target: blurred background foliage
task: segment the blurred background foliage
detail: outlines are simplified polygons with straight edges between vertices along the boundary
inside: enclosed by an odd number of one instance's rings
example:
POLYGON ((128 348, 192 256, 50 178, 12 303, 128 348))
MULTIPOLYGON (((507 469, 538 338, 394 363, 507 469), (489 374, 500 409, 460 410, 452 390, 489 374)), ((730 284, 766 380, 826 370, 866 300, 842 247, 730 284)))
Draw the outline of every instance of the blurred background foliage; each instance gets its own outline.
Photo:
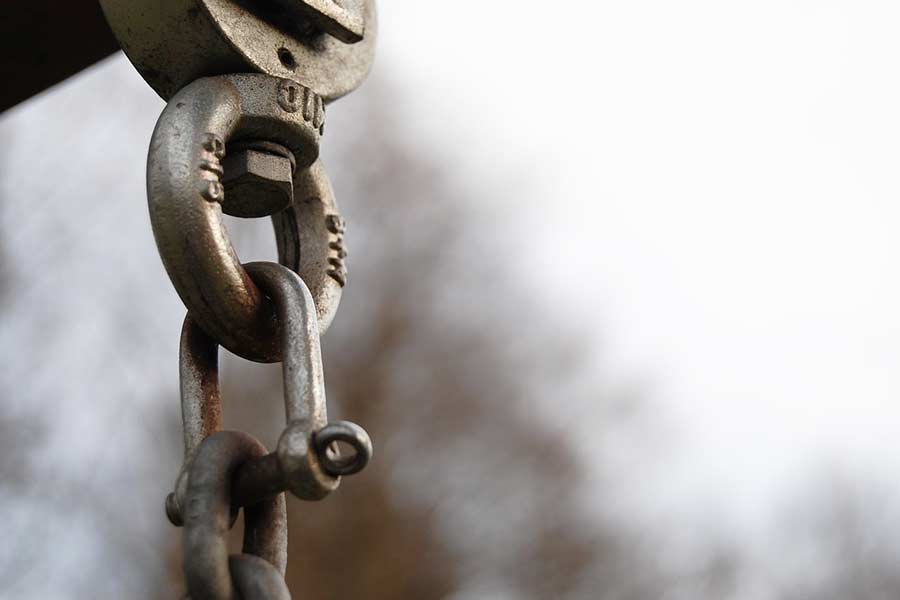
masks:
MULTIPOLYGON (((364 424, 376 443, 375 459, 363 474, 347 479, 334 496, 318 504, 289 500, 290 544, 289 584, 296 599, 616 599, 686 598, 883 599, 900 597, 893 532, 900 531, 888 492, 826 472, 799 483, 794 499, 755 541, 694 523, 673 527, 639 517, 622 494, 638 464, 616 455, 624 438, 646 449, 665 470, 666 416, 653 405, 652 388, 612 378, 585 360, 590 344, 574 322, 566 322, 509 267, 510 247, 527 242, 504 207, 485 207, 484 191, 528 186, 521 173, 492 172, 488 186, 477 173, 461 173, 439 152, 425 153, 398 121, 393 83, 383 76, 371 82, 328 145, 327 164, 349 223, 350 280, 339 315, 323 343, 331 415, 364 424)), ((5 514, 0 569, 3 597, 172 598, 181 592, 179 531, 165 523, 161 504, 177 473, 180 449, 175 359, 180 306, 164 279, 149 238, 139 177, 121 173, 139 168, 159 105, 121 60, 103 66, 76 89, 0 121, 4 171, 0 199, 3 369, 0 373, 0 502, 5 514), (92 115, 88 109, 112 84, 129 100, 116 115, 92 115), (29 138, 36 126, 57 131, 56 146, 29 138), (77 125, 59 115, 67 109, 86 117, 77 125)), ((279 366, 248 364, 222 352, 226 426, 254 432, 271 448, 283 424, 279 366)), ((245 260, 274 255, 271 231, 228 221, 245 260)))
MULTIPOLYGON (((546 391, 565 397, 582 392, 571 382, 580 381, 579 339, 575 332, 555 331, 537 317, 547 310, 508 279, 500 253, 491 250, 501 237, 488 237, 472 191, 452 183, 453 173, 394 133, 388 88, 375 90, 357 121, 355 140, 333 158, 351 234, 352 278, 338 319, 324 341, 327 384, 333 413, 365 425, 377 443, 377 458, 363 474, 347 479, 336 496, 318 504, 289 501, 293 551, 288 575, 291 588, 312 598, 442 598, 499 594, 516 598, 580 597, 589 594, 589 581, 598 568, 621 570, 627 552, 621 532, 598 523, 590 528, 580 474, 585 472, 565 425, 543 417, 555 410, 546 391)), ((262 369, 238 360, 226 363, 226 424, 263 432, 270 445, 281 430, 281 385, 276 368, 262 369), (247 370, 268 371, 264 388, 247 370)), ((249 250, 271 242, 269 232, 253 229, 238 243, 249 250)), ((596 397, 592 403, 599 410, 605 399, 596 397)))

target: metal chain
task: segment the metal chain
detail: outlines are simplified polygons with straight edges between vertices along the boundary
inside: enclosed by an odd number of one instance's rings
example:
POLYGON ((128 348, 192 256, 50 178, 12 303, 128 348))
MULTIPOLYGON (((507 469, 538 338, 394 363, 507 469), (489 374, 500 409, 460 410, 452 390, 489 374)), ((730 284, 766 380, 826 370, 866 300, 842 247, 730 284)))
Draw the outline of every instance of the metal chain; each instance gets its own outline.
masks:
MULTIPOLYGON (((273 453, 249 460, 234 474, 233 485, 236 505, 248 505, 286 490, 303 500, 320 500, 338 488, 341 475, 357 473, 367 465, 372 453, 371 441, 365 431, 356 424, 341 421, 328 424, 321 354, 313 299, 304 282, 287 268, 274 263, 252 263, 245 266, 250 275, 274 303, 281 331, 286 426, 273 453), (354 454, 346 457, 335 456, 333 444, 343 442, 353 447, 354 454)), ((217 377, 217 344, 188 314, 183 329, 181 343, 181 390, 184 431, 184 463, 173 493, 167 500, 167 513, 173 524, 182 525, 191 465, 204 440, 221 428, 221 405, 217 377)))
POLYGON ((368 433, 353 422, 328 422, 319 337, 331 324, 347 280, 344 224, 318 152, 325 125, 325 104, 353 90, 364 78, 372 62, 376 29, 374 0, 273 0, 248 7, 235 0, 100 0, 108 21, 130 59, 153 88, 169 101, 153 132, 148 159, 147 184, 151 224, 163 264, 188 310, 181 336, 180 369, 185 458, 173 492, 166 498, 166 513, 173 524, 184 527, 184 568, 189 597, 195 600, 290 599, 284 579, 287 558, 286 491, 303 500, 322 500, 338 487, 343 476, 361 471, 373 455, 368 433), (247 433, 222 431, 217 358, 220 345, 251 361, 283 363, 286 426, 273 453, 247 433), (280 262, 242 265, 230 242, 222 220, 223 213, 241 217, 272 217, 280 262), (245 518, 243 553, 229 557, 227 537, 241 507, 245 518), (350 446, 352 453, 341 457, 337 442, 350 446))
POLYGON ((194 600, 204 599, 229 600, 236 598, 254 600, 291 598, 283 579, 287 560, 287 523, 285 499, 283 493, 244 507, 245 530, 242 554, 228 557, 228 533, 234 521, 232 487, 235 471, 249 460, 263 456, 267 450, 254 438, 244 433, 229 431, 217 433, 209 437, 198 447, 191 465, 185 501, 190 508, 184 516, 184 531, 185 575, 190 597, 194 600))
MULTIPOLYGON (((160 255, 174 286, 196 321, 228 350, 251 360, 273 362, 281 360, 277 329, 271 305, 245 271, 228 238, 222 220, 224 198, 231 192, 223 183, 223 160, 231 140, 262 139, 282 145, 292 151, 298 172, 293 181, 293 205, 273 215, 280 262, 298 273, 313 293, 322 333, 327 328, 339 305, 345 277, 342 221, 323 167, 316 162, 325 112, 320 98, 295 82, 258 74, 240 74, 199 79, 175 95, 161 115, 151 139, 147 177, 150 218, 160 255)), ((255 184, 280 157, 266 155, 253 176, 255 184)))
POLYGON ((282 580, 286 555, 286 520, 283 491, 303 500, 321 500, 338 488, 342 476, 360 472, 372 457, 372 443, 367 433, 358 424, 342 421, 328 423, 316 304, 308 287, 298 275, 283 265, 272 263, 253 263, 242 266, 250 279, 274 306, 283 368, 286 426, 273 453, 267 453, 264 447, 245 433, 221 431, 221 404, 217 374, 218 342, 200 326, 190 311, 183 327, 180 357, 182 416, 184 427, 184 463, 173 493, 166 499, 166 511, 171 523, 185 528, 185 573, 190 597, 195 600, 291 598, 282 580), (245 513, 244 555, 227 557, 227 533, 236 515, 231 509, 243 506, 245 513), (354 451, 350 456, 341 456, 335 442, 347 443, 354 451))

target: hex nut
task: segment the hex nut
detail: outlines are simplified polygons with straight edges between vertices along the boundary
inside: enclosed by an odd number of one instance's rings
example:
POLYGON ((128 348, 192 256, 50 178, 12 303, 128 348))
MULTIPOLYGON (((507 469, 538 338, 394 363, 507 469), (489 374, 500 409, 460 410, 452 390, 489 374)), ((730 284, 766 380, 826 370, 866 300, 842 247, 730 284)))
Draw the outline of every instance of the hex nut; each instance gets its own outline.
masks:
POLYGON ((291 161, 287 157, 252 148, 246 148, 228 154, 223 161, 224 174, 223 181, 225 192, 221 205, 224 213, 237 217, 254 218, 268 216, 282 211, 293 203, 293 177, 291 161))

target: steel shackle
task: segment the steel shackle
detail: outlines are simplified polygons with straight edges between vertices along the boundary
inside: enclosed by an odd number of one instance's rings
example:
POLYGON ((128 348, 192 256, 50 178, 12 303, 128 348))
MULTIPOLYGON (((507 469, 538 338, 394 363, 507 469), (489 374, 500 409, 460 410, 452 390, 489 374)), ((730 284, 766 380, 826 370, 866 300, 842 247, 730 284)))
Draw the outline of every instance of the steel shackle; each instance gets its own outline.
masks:
MULTIPOLYGON (((277 263, 253 263, 246 265, 248 274, 274 302, 281 333, 286 426, 273 453, 249 461, 240 467, 234 477, 234 505, 247 505, 287 490, 300 499, 317 500, 324 498, 338 487, 342 476, 356 473, 364 468, 372 455, 372 445, 368 434, 358 425, 343 421, 328 423, 322 362, 314 301, 304 282, 292 271, 277 263), (354 454, 343 458, 334 451, 334 442, 344 442, 353 448, 354 454)), ((185 498, 195 456, 204 440, 221 429, 221 405, 217 373, 217 343, 191 320, 190 314, 184 324, 181 343, 181 388, 184 435, 184 464, 177 480, 174 493, 167 498, 166 509, 171 521, 177 525, 182 523, 185 498)))
POLYGON ((159 252, 173 285, 196 322, 226 348, 243 357, 260 362, 277 362, 282 357, 272 308, 244 270, 229 239, 221 216, 224 197, 222 161, 229 143, 262 141, 285 147, 295 165, 293 179, 294 204, 272 216, 280 262, 301 276, 314 297, 320 332, 324 332, 336 312, 347 273, 344 266, 343 221, 338 212, 332 188, 318 159, 319 141, 324 124, 324 103, 315 93, 293 81, 257 74, 206 77, 190 84, 173 97, 161 115, 153 133, 148 160, 147 183, 150 218, 159 252))

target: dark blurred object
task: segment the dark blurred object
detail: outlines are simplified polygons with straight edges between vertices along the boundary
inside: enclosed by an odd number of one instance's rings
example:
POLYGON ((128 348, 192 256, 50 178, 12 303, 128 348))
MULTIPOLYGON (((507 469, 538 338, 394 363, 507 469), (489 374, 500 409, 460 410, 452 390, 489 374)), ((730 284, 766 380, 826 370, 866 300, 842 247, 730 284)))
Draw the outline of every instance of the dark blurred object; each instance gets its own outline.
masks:
POLYGON ((98 3, 92 0, 32 0, 28 2, 8 2, 4 7, 3 17, 0 21, 0 52, 3 56, 0 77, 4 83, 0 90, 0 111, 4 111, 75 74, 118 50, 119 46, 106 23, 98 3))

